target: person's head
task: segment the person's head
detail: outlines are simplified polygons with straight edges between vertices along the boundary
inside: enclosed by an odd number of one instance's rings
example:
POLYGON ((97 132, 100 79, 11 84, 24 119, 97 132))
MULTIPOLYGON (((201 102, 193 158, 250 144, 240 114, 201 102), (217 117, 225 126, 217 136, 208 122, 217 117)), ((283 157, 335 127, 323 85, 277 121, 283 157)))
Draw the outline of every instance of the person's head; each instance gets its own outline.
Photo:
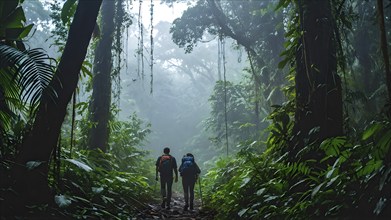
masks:
POLYGON ((163 151, 165 154, 169 154, 170 152, 170 148, 166 147, 165 147, 163 151))
POLYGON ((194 157, 194 155, 190 153, 187 153, 186 156, 191 157, 195 158, 194 157))

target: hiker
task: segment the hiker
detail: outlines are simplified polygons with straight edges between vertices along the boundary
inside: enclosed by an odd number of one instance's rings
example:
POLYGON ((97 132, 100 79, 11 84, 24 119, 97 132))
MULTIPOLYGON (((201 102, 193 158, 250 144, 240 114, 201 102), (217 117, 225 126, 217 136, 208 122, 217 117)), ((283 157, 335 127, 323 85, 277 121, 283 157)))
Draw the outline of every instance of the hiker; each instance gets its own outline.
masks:
POLYGON ((163 151, 165 153, 161 156, 159 156, 156 162, 156 181, 158 181, 158 172, 160 173, 161 195, 162 193, 163 200, 161 206, 163 208, 165 208, 170 209, 170 205, 172 193, 172 186, 174 178, 173 175, 173 171, 175 174, 175 182, 178 182, 178 178, 177 163, 175 157, 171 156, 170 154, 170 150, 167 146, 163 151))
POLYGON ((187 211, 189 207, 191 211, 195 207, 193 206, 194 202, 194 190, 195 184, 199 175, 201 171, 197 164, 195 162, 194 157, 191 153, 187 153, 182 159, 182 162, 179 169, 180 174, 182 178, 182 183, 184 192, 184 196, 185 202, 184 211, 187 211), (189 194, 190 195, 190 204, 189 202, 189 194))

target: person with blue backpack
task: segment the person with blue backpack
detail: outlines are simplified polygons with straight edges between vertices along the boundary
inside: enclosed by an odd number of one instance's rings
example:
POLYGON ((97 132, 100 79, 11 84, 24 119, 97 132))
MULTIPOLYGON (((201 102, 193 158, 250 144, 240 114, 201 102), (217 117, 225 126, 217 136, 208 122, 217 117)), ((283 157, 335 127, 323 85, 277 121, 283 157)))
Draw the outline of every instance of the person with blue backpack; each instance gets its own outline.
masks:
POLYGON ((193 154, 189 153, 188 153, 182 158, 182 162, 179 168, 179 171, 182 178, 182 184, 184 192, 184 198, 185 202, 184 211, 187 211, 189 207, 192 211, 194 207, 194 187, 198 177, 201 171, 199 167, 195 162, 193 154))
POLYGON ((174 178, 173 172, 174 174, 175 172, 175 182, 178 182, 178 178, 177 163, 175 157, 174 157, 170 154, 170 150, 167 146, 163 151, 165 153, 161 156, 159 156, 156 162, 156 181, 158 181, 158 171, 160 174, 160 178, 161 192, 163 199, 161 206, 163 208, 165 208, 170 209, 170 205, 172 193, 172 186, 174 178))

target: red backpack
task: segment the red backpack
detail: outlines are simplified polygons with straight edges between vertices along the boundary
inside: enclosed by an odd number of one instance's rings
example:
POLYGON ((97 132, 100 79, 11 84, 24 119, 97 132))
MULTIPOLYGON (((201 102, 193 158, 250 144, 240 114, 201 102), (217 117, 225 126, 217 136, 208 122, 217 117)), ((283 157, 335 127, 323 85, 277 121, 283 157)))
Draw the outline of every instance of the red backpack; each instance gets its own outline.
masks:
POLYGON ((170 155, 162 155, 160 159, 159 166, 159 172, 170 172, 170 171, 172 168, 171 164, 171 160, 172 156, 170 155))

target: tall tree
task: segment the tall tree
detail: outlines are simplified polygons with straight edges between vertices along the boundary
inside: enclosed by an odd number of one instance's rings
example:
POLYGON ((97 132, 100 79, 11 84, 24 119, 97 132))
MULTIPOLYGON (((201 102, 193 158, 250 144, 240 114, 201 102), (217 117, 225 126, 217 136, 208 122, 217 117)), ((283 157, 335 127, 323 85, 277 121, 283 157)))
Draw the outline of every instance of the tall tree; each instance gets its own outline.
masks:
POLYGON ((365 94, 368 94, 368 98, 364 104, 367 113, 372 115, 376 113, 376 101, 379 101, 374 98, 370 99, 369 97, 379 88, 381 82, 378 79, 377 74, 374 73, 374 61, 373 54, 377 53, 376 51, 375 42, 368 42, 368 39, 373 39, 375 36, 375 28, 373 24, 373 18, 375 2, 373 1, 360 1, 357 5, 357 13, 361 15, 360 19, 356 22, 357 24, 356 31, 354 35, 355 48, 358 61, 360 69, 359 68, 361 83, 365 94))
POLYGON ((283 73, 276 67, 280 59, 279 55, 283 48, 283 28, 277 28, 282 26, 283 17, 281 11, 275 11, 276 1, 231 1, 209 0, 199 0, 196 5, 187 9, 183 14, 181 18, 175 20, 171 29, 172 36, 174 43, 181 47, 185 47, 186 52, 191 52, 193 48, 204 36, 204 32, 206 31, 213 35, 231 38, 235 40, 237 44, 243 46, 247 54, 250 65, 249 71, 253 77, 254 96, 253 100, 255 117, 253 122, 257 127, 260 122, 259 118, 260 108, 269 109, 269 103, 261 103, 260 100, 273 100, 275 104, 282 101, 278 93, 273 91, 270 87, 284 85, 283 73))
POLYGON ((294 149, 298 150, 306 144, 323 140, 329 137, 343 135, 343 122, 342 103, 341 82, 340 78, 337 74, 337 69, 336 50, 333 20, 331 4, 329 0, 300 0, 298 5, 299 9, 301 31, 303 33, 299 41, 296 57, 296 62, 297 66, 295 79, 296 101, 295 122, 293 131, 297 138, 293 143, 294 149), (305 140, 310 141, 305 144, 305 140))
MULTIPOLYGON (((92 124, 92 128, 90 129, 88 147, 91 149, 100 149, 104 152, 106 151, 109 137, 109 127, 108 125, 110 116, 111 94, 111 82, 112 60, 112 53, 113 37, 115 28, 114 24, 115 6, 116 1, 111 0, 109 1, 104 1, 102 5, 101 18, 101 36, 98 41, 95 51, 92 86, 93 88, 92 97, 90 101, 90 117, 92 124)), ((122 4, 119 1, 118 4, 122 4)))
MULTIPOLYGON (((381 50, 383 55, 384 63, 386 78, 386 83, 388 91, 388 100, 390 106, 391 104, 391 74, 389 57, 388 50, 387 39, 387 35, 385 27, 384 14, 383 4, 383 0, 377 0, 377 7, 379 19, 380 34, 381 50)), ((388 112, 389 110, 389 114, 391 114, 390 111, 391 111, 391 107, 389 107, 388 112)))
POLYGON ((47 89, 44 91, 38 111, 32 129, 25 138, 21 147, 14 170, 16 188, 19 193, 21 202, 30 204, 45 203, 51 202, 52 198, 48 184, 48 177, 49 161, 58 141, 60 131, 66 112, 67 106, 76 88, 82 63, 85 57, 91 36, 94 29, 101 2, 101 0, 92 1, 86 0, 80 0, 72 23, 69 32, 68 39, 57 70, 52 81, 50 82, 49 87, 55 91, 54 95, 47 89))

